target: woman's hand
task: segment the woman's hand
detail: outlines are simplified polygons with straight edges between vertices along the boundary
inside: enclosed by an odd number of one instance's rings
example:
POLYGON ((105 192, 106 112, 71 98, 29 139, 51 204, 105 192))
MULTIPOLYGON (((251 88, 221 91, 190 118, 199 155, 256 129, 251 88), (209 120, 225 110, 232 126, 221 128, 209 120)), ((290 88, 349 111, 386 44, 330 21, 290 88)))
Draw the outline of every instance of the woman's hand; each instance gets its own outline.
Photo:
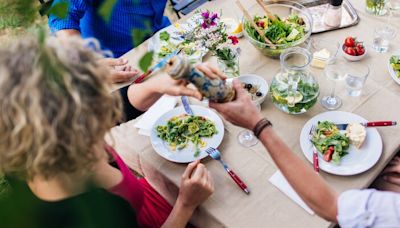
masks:
POLYGON ((182 176, 180 189, 178 198, 176 203, 179 203, 185 208, 189 210, 193 210, 206 200, 214 191, 214 183, 209 171, 205 167, 198 159, 197 161, 190 163, 186 169, 182 176))
POLYGON ((399 186, 400 186, 400 157, 398 156, 397 156, 393 158, 393 159, 389 164, 383 171, 381 175, 383 176, 383 180, 384 180, 389 183, 399 186))
POLYGON ((134 69, 132 66, 128 65, 128 60, 121 58, 116 59, 112 58, 105 58, 98 60, 99 65, 104 65, 108 67, 111 73, 110 76, 112 84, 113 83, 117 83, 126 82, 130 80, 135 76, 138 74, 138 70, 134 69))
POLYGON ((263 118, 261 114, 257 109, 251 98, 247 92, 243 89, 239 81, 235 80, 233 82, 233 86, 236 92, 236 98, 233 102, 223 103, 218 103, 210 102, 210 107, 213 108, 223 115, 225 119, 234 124, 248 129, 252 130, 259 121, 263 118))

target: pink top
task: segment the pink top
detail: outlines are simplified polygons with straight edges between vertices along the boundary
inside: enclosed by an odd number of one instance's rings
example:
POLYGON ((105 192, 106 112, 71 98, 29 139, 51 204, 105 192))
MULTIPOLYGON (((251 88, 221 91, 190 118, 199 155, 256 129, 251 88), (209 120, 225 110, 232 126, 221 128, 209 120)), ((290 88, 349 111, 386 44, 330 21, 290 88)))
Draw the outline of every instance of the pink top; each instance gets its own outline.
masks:
POLYGON ((106 145, 105 150, 113 156, 123 176, 123 178, 121 182, 115 186, 109 189, 110 192, 123 198, 129 202, 136 212, 138 221, 141 227, 161 227, 168 217, 172 210, 172 206, 157 192, 149 184, 144 178, 139 179, 134 176, 131 171, 112 147, 106 145))

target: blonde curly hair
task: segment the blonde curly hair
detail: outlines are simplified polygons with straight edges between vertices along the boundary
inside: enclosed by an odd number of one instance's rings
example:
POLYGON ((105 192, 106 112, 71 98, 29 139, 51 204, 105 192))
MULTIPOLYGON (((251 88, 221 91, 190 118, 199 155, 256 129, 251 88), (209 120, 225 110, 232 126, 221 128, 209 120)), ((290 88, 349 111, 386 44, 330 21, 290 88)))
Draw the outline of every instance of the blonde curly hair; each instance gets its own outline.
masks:
POLYGON ((82 45, 82 41, 78 39, 62 40, 51 38, 41 41, 31 35, 17 41, 11 46, 4 48, 0 48, 0 107, 1 111, 0 124, 0 173, 21 175, 28 179, 38 174, 48 179, 59 174, 88 173, 99 157, 94 151, 100 149, 105 133, 121 119, 121 106, 120 97, 111 94, 107 76, 108 70, 96 62, 97 56, 82 45))

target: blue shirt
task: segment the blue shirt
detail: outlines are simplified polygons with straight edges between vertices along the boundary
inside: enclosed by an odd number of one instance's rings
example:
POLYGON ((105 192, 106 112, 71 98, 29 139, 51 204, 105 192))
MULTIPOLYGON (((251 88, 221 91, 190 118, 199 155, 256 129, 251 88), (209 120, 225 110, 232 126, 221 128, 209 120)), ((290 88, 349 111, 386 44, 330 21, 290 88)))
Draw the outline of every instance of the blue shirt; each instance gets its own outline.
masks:
MULTIPOLYGON (((108 49, 112 51, 115 57, 119 57, 133 48, 134 44, 132 35, 133 29, 142 29, 144 32, 147 22, 151 30, 151 34, 144 38, 147 38, 160 29, 170 25, 169 20, 163 14, 167 0, 116 0, 109 22, 107 22, 98 14, 98 10, 104 0, 69 0, 69 10, 66 18, 59 18, 53 15, 49 15, 49 27, 53 33, 65 29, 74 29, 80 31, 83 38, 93 37, 98 39, 103 49, 108 49)), ((59 2, 64 0, 54 0, 53 5, 59 2)), ((135 41, 136 44, 142 41, 135 41)))

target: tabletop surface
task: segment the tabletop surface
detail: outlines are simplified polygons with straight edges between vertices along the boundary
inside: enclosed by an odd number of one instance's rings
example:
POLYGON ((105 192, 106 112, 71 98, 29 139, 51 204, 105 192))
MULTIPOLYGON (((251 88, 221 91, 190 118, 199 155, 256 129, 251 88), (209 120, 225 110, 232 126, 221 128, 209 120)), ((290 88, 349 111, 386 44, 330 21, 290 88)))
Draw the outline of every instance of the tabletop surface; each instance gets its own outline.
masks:
MULTIPOLYGON (((241 147, 238 143, 236 137, 242 129, 225 122, 226 131, 223 142, 219 148, 224 159, 249 187, 252 191, 250 195, 246 195, 236 186, 216 161, 206 159, 202 161, 211 172, 216 183, 215 192, 205 203, 200 206, 192 222, 201 227, 277 227, 327 227, 332 224, 317 216, 309 214, 267 181, 278 170, 265 149, 260 143, 250 148, 241 147)), ((370 66, 371 72, 360 97, 347 97, 344 85, 338 85, 337 93, 343 100, 343 106, 338 110, 355 113, 369 120, 397 120, 400 113, 400 106, 396 104, 400 99, 400 86, 393 81, 388 72, 387 63, 391 53, 400 48, 399 38, 395 39, 391 46, 389 53, 376 53, 371 48, 374 27, 386 22, 385 18, 371 16, 365 12, 365 1, 357 0, 350 1, 357 10, 361 20, 357 26, 311 36, 315 39, 322 39, 334 42, 342 42, 346 36, 356 36, 359 40, 363 40, 369 51, 362 63, 370 66)), ((129 166, 146 176, 158 191, 172 202, 180 182, 180 178, 186 165, 172 163, 157 155, 151 145, 149 137, 139 135, 137 129, 133 128, 134 120, 113 128, 108 138, 129 166)), ((349 177, 337 176, 321 172, 321 176, 326 180, 329 185, 339 192, 354 188, 363 188, 368 186, 395 154, 400 146, 400 140, 399 127, 378 129, 383 141, 383 153, 378 163, 370 170, 361 174, 349 177)), ((269 97, 262 105, 262 112, 274 125, 275 130, 296 154, 302 158, 307 165, 312 166, 302 154, 299 141, 300 132, 304 124, 312 117, 325 111, 319 103, 303 115, 288 115, 275 108, 269 97)), ((280 67, 279 61, 265 57, 243 37, 239 43, 242 50, 240 61, 240 69, 242 74, 249 73, 260 75, 270 82, 280 67)), ((239 17, 239 10, 231 0, 219 0, 206 3, 202 8, 213 10, 222 10, 224 17, 239 17)), ((331 85, 320 70, 311 68, 314 75, 319 82, 322 95, 328 94, 331 85)), ((124 55, 134 64, 147 49, 147 41, 143 44, 124 55)), ((396 28, 400 31, 399 22, 396 28)))

